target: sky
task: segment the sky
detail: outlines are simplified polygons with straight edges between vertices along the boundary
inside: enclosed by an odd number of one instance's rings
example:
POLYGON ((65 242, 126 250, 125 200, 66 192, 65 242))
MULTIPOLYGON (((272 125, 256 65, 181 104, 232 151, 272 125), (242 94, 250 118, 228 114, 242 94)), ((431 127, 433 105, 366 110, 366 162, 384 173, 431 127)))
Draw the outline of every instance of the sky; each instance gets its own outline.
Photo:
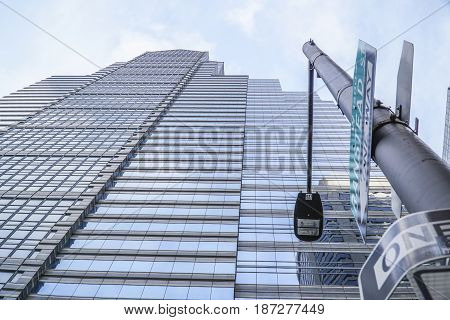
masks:
MULTIPOLYGON (((279 78, 284 91, 307 91, 307 61, 301 50, 302 44, 312 38, 320 48, 346 70, 354 64, 359 38, 378 48, 375 96, 389 106, 395 104, 396 79, 403 39, 414 43, 415 51, 411 117, 420 119, 419 135, 438 155, 442 155, 442 150, 447 89, 450 85, 450 3, 424 21, 419 21, 449 1, 439 0, 369 0, 365 1, 347 0, 240 0, 163 0, 158 1, 54 0, 0 0, 0 97, 52 75, 82 75, 92 73, 117 61, 126 61, 146 51, 172 49, 187 49, 209 51, 211 60, 224 61, 226 74, 247 74, 253 78, 279 78), (80 53, 85 59, 68 48, 69 47, 80 53)), ((319 96, 330 101, 331 96, 320 80, 316 80, 319 96)), ((353 70, 349 69, 349 74, 353 76, 353 70)))

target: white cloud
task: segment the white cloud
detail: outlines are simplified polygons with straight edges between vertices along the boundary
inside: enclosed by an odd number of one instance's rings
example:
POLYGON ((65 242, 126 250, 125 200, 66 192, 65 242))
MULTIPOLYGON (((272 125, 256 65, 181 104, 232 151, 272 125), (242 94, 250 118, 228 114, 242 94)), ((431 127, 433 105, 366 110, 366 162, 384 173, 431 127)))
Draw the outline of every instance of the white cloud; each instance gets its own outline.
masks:
MULTIPOLYGON (((86 3, 73 1, 59 2, 52 1, 44 6, 35 8, 10 4, 17 10, 53 35, 102 67, 118 61, 127 61, 147 51, 153 51, 179 48, 206 51, 214 49, 215 45, 204 38, 202 34, 194 30, 187 28, 152 17, 155 5, 146 2, 141 4, 140 10, 131 6, 123 6, 116 10, 107 11, 108 4, 103 1, 93 2, 86 8, 86 3)), ((0 36, 10 42, 9 50, 0 51, 0 56, 3 62, 0 66, 0 96, 8 94, 42 79, 54 75, 68 74, 72 75, 76 74, 83 75, 95 72, 99 69, 83 59, 17 15, 3 9, 0 13, 10 20, 0 19, 0 25, 15 23, 15 32, 5 27, 0 29, 0 36)))
MULTIPOLYGON (((7 1, 15 8, 53 34, 100 65, 105 66, 117 61, 126 61, 146 51, 179 48, 210 51, 210 55, 224 62, 228 73, 248 74, 252 77, 271 77, 280 79, 285 90, 305 91, 307 87, 306 60, 300 46, 311 38, 343 68, 354 64, 357 42, 360 38, 375 46, 381 45, 442 4, 442 0, 419 1, 403 0, 396 1, 384 0, 365 2, 354 0, 339 1, 329 0, 315 1, 285 0, 265 1, 249 0, 209 1, 195 0, 187 2, 182 0, 164 1, 135 1, 132 6, 122 1, 90 0, 45 0, 38 4, 7 1)), ((418 116, 421 121, 420 136, 438 153, 442 153, 442 144, 446 90, 449 84, 450 64, 448 59, 450 50, 450 5, 443 9, 380 51, 378 56, 376 96, 389 105, 395 101, 395 84, 402 39, 414 42, 416 48, 413 89, 412 116, 418 116)), ((0 96, 48 76, 58 74, 86 74, 94 72, 96 68, 19 17, 4 9, 0 13, 0 37, 8 44, 0 53, 0 96)), ((319 91, 322 98, 331 98, 326 88, 319 91)))
MULTIPOLYGON (((377 47, 382 46, 441 5, 440 1, 432 1, 425 3, 418 1, 380 1, 369 3, 354 0, 344 1, 321 1, 320 5, 313 1, 284 0, 266 2, 264 9, 259 14, 254 26, 253 43, 257 43, 260 54, 257 67, 280 79, 285 90, 303 90, 307 89, 306 60, 301 50, 302 44, 310 38, 314 39, 320 48, 345 69, 351 67, 354 63, 359 38, 377 47)), ((449 5, 428 19, 422 22, 385 47, 378 51, 377 77, 375 95, 387 105, 394 105, 397 71, 403 38, 413 42, 416 50, 414 68, 412 107, 412 116, 418 116, 421 122, 419 135, 438 154, 442 154, 442 147, 446 90, 449 83, 450 64, 446 53, 450 52, 450 42, 446 40, 450 35, 449 5)), ((332 99, 328 89, 324 87, 318 92, 322 98, 332 99)), ((317 82, 316 89, 321 88, 321 81, 317 82)), ((353 70, 349 69, 348 73, 353 77, 353 70)))
POLYGON ((247 0, 243 5, 234 7, 227 12, 226 17, 227 21, 239 27, 242 31, 248 35, 252 34, 254 32, 255 24, 255 18, 257 13, 261 10, 263 6, 263 2, 260 0, 247 0))

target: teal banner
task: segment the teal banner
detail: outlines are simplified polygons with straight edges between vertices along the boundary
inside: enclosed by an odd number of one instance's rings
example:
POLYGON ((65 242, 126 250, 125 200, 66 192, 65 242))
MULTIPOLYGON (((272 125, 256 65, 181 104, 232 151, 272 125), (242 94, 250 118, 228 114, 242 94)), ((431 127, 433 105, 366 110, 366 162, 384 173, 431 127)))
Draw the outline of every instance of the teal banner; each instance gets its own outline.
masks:
POLYGON ((366 239, 367 229, 368 202, 369 196, 370 163, 371 157, 372 128, 374 97, 374 91, 376 60, 376 49, 362 41, 359 41, 353 80, 352 111, 349 169, 350 183, 350 199, 351 209, 363 238, 366 239))

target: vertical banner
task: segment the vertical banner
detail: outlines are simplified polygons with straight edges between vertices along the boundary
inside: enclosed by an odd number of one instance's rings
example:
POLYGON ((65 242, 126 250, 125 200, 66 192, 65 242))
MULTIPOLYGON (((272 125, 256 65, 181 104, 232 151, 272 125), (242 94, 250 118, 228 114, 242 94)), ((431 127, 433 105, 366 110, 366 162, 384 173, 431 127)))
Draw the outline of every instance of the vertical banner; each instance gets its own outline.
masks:
POLYGON ((352 103, 352 114, 350 148, 349 172, 350 180, 350 199, 351 209, 363 238, 366 239, 367 225, 370 170, 372 135, 372 127, 374 96, 374 88, 376 61, 376 49, 360 40, 358 48, 354 73, 352 103))

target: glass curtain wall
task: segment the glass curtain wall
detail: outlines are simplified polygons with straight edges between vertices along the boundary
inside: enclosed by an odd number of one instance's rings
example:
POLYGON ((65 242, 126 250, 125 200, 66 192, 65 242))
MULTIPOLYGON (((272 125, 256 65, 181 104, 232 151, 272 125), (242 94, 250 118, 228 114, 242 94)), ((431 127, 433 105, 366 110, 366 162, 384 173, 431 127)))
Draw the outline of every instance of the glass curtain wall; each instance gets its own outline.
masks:
POLYGON ((40 282, 31 298, 162 299, 233 299, 236 261, 242 163, 247 85, 247 76, 223 76, 223 64, 214 62, 202 63, 182 93, 150 135, 139 147, 126 166, 105 193, 93 211, 88 214, 81 228, 77 230, 40 282))
MULTIPOLYGON (((314 94, 313 189, 321 194, 324 207, 324 233, 317 242, 302 242, 295 237, 293 230, 293 215, 296 197, 299 191, 306 192, 307 123, 307 92, 283 92, 277 80, 254 80, 250 78, 246 114, 244 162, 242 180, 236 284, 236 298, 243 299, 358 299, 359 293, 357 280, 360 269, 377 241, 394 219, 390 206, 390 186, 377 167, 372 163, 369 207, 368 238, 364 244, 350 210, 348 169, 350 126, 334 103, 322 100, 314 94)), ((406 298, 415 297, 407 283, 395 293, 394 298, 406 298)))

